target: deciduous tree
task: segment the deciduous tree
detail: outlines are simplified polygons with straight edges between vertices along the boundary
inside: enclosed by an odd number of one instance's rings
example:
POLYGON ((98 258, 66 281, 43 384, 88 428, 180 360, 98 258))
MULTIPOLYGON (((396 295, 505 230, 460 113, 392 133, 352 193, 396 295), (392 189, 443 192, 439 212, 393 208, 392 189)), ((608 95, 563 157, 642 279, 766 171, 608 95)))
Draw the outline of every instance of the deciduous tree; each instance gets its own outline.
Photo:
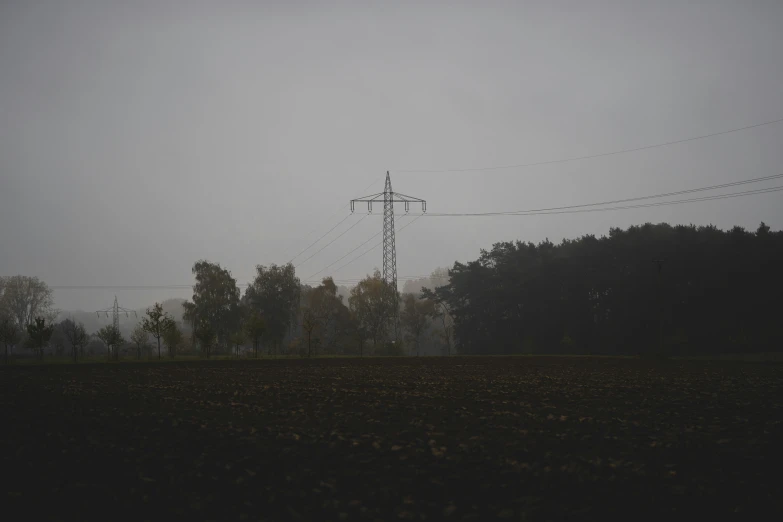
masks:
POLYGON ((41 317, 48 322, 53 322, 57 314, 53 307, 53 291, 42 281, 36 277, 18 275, 3 278, 2 306, 16 321, 19 328, 26 329, 28 325, 33 324, 35 318, 41 317))
POLYGON ((260 313, 255 311, 250 310, 245 317, 245 332, 248 338, 252 343, 255 358, 258 358, 260 343, 266 329, 266 325, 260 313))
POLYGON ((168 350, 169 356, 174 359, 183 343, 184 338, 181 330, 177 324, 172 320, 170 326, 164 331, 163 338, 168 350))
POLYGON ((242 329, 238 329, 230 335, 229 339, 231 344, 234 349, 234 354, 237 358, 239 357, 240 347, 245 344, 246 340, 245 334, 242 329))
POLYGON ((212 352, 212 348, 215 342, 216 334, 207 320, 199 321, 197 319, 193 332, 194 336, 199 342, 201 346, 201 352, 208 360, 212 352))
POLYGON ((32 323, 27 325, 28 341, 28 346, 36 352, 42 362, 44 355, 44 350, 48 343, 54 329, 54 325, 46 323, 46 320, 42 317, 36 317, 32 323))
POLYGON ((119 329, 112 324, 111 325, 107 325, 100 329, 96 334, 97 337, 103 341, 107 348, 107 358, 117 360, 119 359, 119 349, 125 341, 119 329))
POLYGON ((321 285, 306 291, 302 297, 302 327, 308 344, 307 351, 309 356, 312 352, 312 346, 315 342, 324 344, 324 350, 331 353, 336 351, 338 340, 345 335, 348 320, 350 313, 342 300, 342 296, 338 295, 336 286, 331 276, 323 279, 321 285))
POLYGON ((89 341, 89 336, 83 323, 75 321, 71 319, 65 319, 61 324, 61 328, 72 350, 73 361, 77 363, 80 352, 81 354, 89 341))
POLYGON ((431 314, 432 319, 440 321, 442 329, 439 335, 443 341, 446 348, 446 355, 451 355, 454 344, 454 321, 449 309, 449 304, 443 296, 425 287, 422 291, 422 298, 427 299, 433 303, 433 308, 431 314))
POLYGON ((266 325, 265 333, 269 338, 275 351, 281 344, 286 334, 295 323, 299 311, 300 299, 300 280, 296 277, 293 265, 289 263, 283 266, 273 265, 267 267, 260 265, 256 266, 257 275, 246 291, 246 300, 252 312, 259 314, 263 317, 266 325))
POLYGON ((146 310, 147 317, 142 318, 142 325, 145 330, 156 339, 158 351, 158 359, 161 359, 161 340, 167 331, 175 325, 174 321, 164 312, 161 304, 156 302, 153 307, 146 310))
POLYGON ((407 339, 414 347, 418 357, 420 354, 420 349, 421 339, 429 324, 430 319, 434 314, 434 302, 428 299, 417 300, 413 294, 406 294, 403 298, 403 308, 400 315, 402 325, 407 331, 407 339))
POLYGON ((137 359, 140 360, 142 356, 142 353, 148 345, 149 337, 149 333, 144 327, 143 323, 138 323, 131 333, 131 343, 136 347, 137 355, 137 359))
POLYGON ((0 342, 2 342, 4 346, 4 361, 7 365, 8 361, 9 348, 17 344, 21 336, 21 331, 15 319, 9 315, 3 314, 1 309, 0 312, 0 342))
POLYGON ((386 334, 389 327, 389 320, 396 304, 389 297, 392 293, 396 299, 396 289, 389 289, 377 269, 372 277, 368 276, 357 284, 352 290, 349 300, 349 305, 358 323, 356 332, 364 332, 373 342, 373 347, 376 347, 386 334))
POLYGON ((228 270, 221 267, 219 263, 214 263, 204 260, 200 260, 194 264, 192 269, 196 282, 193 287, 193 293, 192 302, 184 303, 184 319, 194 325, 199 322, 204 327, 204 322, 208 323, 210 329, 214 334, 219 344, 227 344, 231 333, 239 329, 241 325, 240 294, 236 281, 228 270))

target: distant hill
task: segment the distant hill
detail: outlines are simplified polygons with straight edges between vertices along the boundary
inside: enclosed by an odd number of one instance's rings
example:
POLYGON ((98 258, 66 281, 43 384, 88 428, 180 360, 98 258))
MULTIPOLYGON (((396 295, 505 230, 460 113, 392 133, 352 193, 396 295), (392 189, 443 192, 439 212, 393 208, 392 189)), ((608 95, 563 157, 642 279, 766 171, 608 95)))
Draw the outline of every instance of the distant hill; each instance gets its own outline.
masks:
MULTIPOLYGON (((94 312, 89 312, 78 310, 60 311, 57 320, 60 321, 70 318, 85 325, 85 328, 89 334, 93 334, 103 327, 111 323, 111 313, 109 312, 108 317, 103 313, 99 316, 94 312)), ((124 337, 128 339, 134 327, 139 323, 146 312, 146 307, 135 310, 135 314, 129 313, 127 317, 125 313, 120 312, 120 329, 124 337)), ((177 323, 182 323, 183 310, 182 305, 186 300, 179 298, 173 298, 162 301, 163 310, 171 316, 177 323)), ((181 324, 182 329, 187 329, 187 325, 181 324)))

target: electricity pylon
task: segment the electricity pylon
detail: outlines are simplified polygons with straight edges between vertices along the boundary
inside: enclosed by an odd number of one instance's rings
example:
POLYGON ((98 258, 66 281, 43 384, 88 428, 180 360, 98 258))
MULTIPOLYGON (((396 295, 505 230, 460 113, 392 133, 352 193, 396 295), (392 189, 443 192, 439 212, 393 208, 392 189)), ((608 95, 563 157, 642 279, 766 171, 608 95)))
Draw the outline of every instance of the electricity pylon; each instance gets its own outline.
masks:
MULTIPOLYGON (((113 326, 116 332, 119 332, 119 317, 121 312, 125 314, 128 318, 130 313, 133 313, 135 317, 138 317, 136 311, 123 308, 118 305, 118 301, 116 295, 115 296, 113 306, 109 308, 97 311, 96 310, 96 314, 99 318, 102 313, 108 318, 110 311, 112 315, 113 326)), ((112 352, 114 347, 110 347, 112 352)))
POLYGON ((351 213, 355 208, 355 202, 367 202, 368 212, 372 213, 372 202, 383 202, 384 208, 383 231, 383 280, 390 292, 391 311, 392 315, 390 319, 393 324, 395 340, 399 340, 399 317, 398 294, 394 216, 394 203, 404 203, 405 213, 409 212, 411 203, 421 203, 422 213, 426 213, 426 200, 393 192, 389 173, 387 170, 384 192, 350 200, 351 213))

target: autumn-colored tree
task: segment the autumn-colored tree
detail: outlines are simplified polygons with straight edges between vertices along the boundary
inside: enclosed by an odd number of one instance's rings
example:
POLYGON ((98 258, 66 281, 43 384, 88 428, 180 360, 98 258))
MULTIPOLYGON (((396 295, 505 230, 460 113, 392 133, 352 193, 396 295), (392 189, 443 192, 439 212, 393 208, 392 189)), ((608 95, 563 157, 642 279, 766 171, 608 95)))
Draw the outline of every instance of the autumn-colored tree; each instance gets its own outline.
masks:
POLYGON ((368 276, 357 284, 352 290, 349 300, 349 305, 358 323, 358 331, 365 332, 369 338, 373 340, 373 347, 377 346, 378 342, 382 340, 387 332, 397 296, 395 289, 390 289, 377 269, 372 277, 368 276))
POLYGON ((164 312, 161 304, 156 302, 153 307, 146 310, 147 317, 142 318, 142 328, 156 339, 158 351, 158 359, 161 359, 161 340, 167 331, 175 325, 174 321, 164 312))
POLYGON ((332 278, 327 276, 318 287, 306 290, 302 297, 302 328, 307 341, 307 355, 312 356, 312 345, 323 343, 325 350, 335 352, 338 340, 345 334, 349 312, 342 300, 342 296, 337 295, 337 288, 332 278))

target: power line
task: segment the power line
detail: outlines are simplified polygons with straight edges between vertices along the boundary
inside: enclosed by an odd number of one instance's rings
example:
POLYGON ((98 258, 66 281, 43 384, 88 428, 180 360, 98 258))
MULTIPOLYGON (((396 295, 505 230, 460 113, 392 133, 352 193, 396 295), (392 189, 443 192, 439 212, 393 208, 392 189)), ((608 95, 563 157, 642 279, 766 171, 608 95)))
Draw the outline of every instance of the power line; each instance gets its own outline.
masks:
POLYGON ((332 244, 356 226, 367 217, 367 213, 358 220, 352 225, 328 243, 326 244, 306 259, 298 264, 295 268, 297 268, 311 259, 316 255, 332 244))
MULTIPOLYGON (((344 211, 346 207, 342 207, 327 218, 323 223, 329 223, 335 217, 344 211)), ((308 239, 313 233, 320 229, 320 226, 315 227, 302 238, 304 240, 308 239)), ((301 253, 296 255, 292 260, 302 253, 301 253)), ((289 252, 293 249, 288 249, 287 252, 289 252)), ((312 246, 311 244, 308 248, 312 246)))
MULTIPOLYGON (((368 253, 374 250, 383 244, 383 242, 379 242, 372 247, 356 257, 334 270, 335 273, 340 271, 343 268, 351 264, 368 253)), ((398 234, 406 228, 411 225, 421 217, 427 214, 419 214, 412 220, 408 223, 398 229, 396 232, 398 234)), ((409 215, 407 214, 403 214, 403 217, 409 215)))
POLYGON ((712 133, 699 136, 639 147, 608 152, 565 158, 530 163, 499 166, 468 168, 436 169, 418 169, 396 170, 396 172, 403 173, 436 173, 481 171, 498 170, 529 167, 568 162, 623 154, 688 142, 751 129, 783 122, 783 118, 742 127, 712 133))
MULTIPOLYGON (((404 282, 413 281, 430 278, 430 275, 419 275, 417 276, 398 276, 398 280, 404 282)), ((336 279, 332 278, 333 281, 337 284, 345 284, 347 285, 356 284, 365 278, 336 279)), ((310 280, 301 280, 301 283, 306 284, 321 284, 324 279, 314 279, 310 280)))
MULTIPOLYGON (((348 261, 333 271, 333 273, 337 273, 343 268, 351 264, 368 253, 374 250, 384 243, 382 241, 375 244, 374 246, 348 261)), ((397 232, 401 231, 404 226, 397 231, 397 232)), ((401 216, 404 217, 408 214, 401 216)))
MULTIPOLYGON (((607 211, 630 209, 681 204, 771 193, 783 190, 783 186, 779 186, 753 190, 678 200, 633 205, 588 209, 586 207, 656 198, 740 185, 780 178, 783 174, 775 175, 680 191, 604 202, 518 211, 477 213, 451 213, 419 214, 412 220, 398 229, 395 233, 399 233, 422 217, 426 216, 435 217, 504 216, 522 216, 577 213, 607 211)), ((49 287, 54 290, 72 290, 76 289, 99 290, 127 290, 150 289, 184 290, 193 288, 189 283, 179 285, 54 285, 49 287)), ((304 280, 308 280, 328 269, 378 236, 380 231, 343 256, 304 280)), ((372 247, 335 270, 337 272, 362 257, 382 244, 378 243, 372 247)), ((367 214, 328 244, 324 246, 321 250, 341 237, 365 218, 367 214)), ((323 237, 333 230, 348 218, 350 214, 326 233, 323 237)), ((238 287, 247 287, 250 283, 241 283, 238 287)), ((349 282, 348 278, 334 281, 349 282)), ((412 214, 400 214, 401 218, 412 214)), ((419 276, 403 276, 401 278, 415 277, 419 276)))
POLYGON ((421 214, 432 217, 456 217, 499 216, 529 216, 597 212, 663 206, 705 201, 724 199, 749 195, 763 194, 777 192, 783 190, 783 186, 779 186, 762 189, 757 189, 748 191, 732 193, 670 201, 642 204, 622 206, 588 209, 577 209, 553 211, 531 212, 500 212, 478 213, 459 213, 421 214))
MULTIPOLYGON (((101 289, 118 290, 153 289, 192 289, 194 284, 161 284, 159 285, 50 285, 49 289, 101 289)), ((250 283, 237 283, 238 286, 242 287, 249 286, 250 283)))
MULTIPOLYGON (((187 284, 177 284, 173 285, 53 285, 48 287, 53 290, 147 290, 152 289, 161 290, 191 290, 193 285, 187 284)), ((399 276, 398 278, 402 280, 413 280, 427 278, 431 276, 424 274, 422 275, 411 275, 399 276)), ((364 278, 342 278, 333 280, 337 283, 354 283, 359 281, 364 278)), ((244 288, 250 286, 252 283, 238 283, 237 287, 244 288)), ((302 282, 319 282, 321 281, 308 278, 300 280, 302 282)), ((132 310, 127 311, 132 312, 132 310)))
POLYGON ((301 255, 306 251, 316 244, 344 222, 351 217, 352 214, 348 214, 339 222, 331 228, 325 233, 309 245, 295 256, 289 260, 289 264, 295 259, 301 255))
POLYGON ((382 234, 382 231, 380 231, 375 234, 366 240, 355 248, 322 269, 308 277, 308 279, 311 279, 317 275, 332 267, 333 265, 347 257, 354 252, 375 238, 382 234))
MULTIPOLYGON (((665 197, 718 189, 783 178, 783 173, 774 175, 731 182, 722 184, 652 195, 629 198, 593 203, 546 208, 522 210, 510 211, 500 211, 492 213, 475 213, 475 215, 495 215, 537 213, 549 211, 580 208, 586 207, 607 205, 665 197)), ((429 215, 448 215, 443 212, 429 215)), ((460 213, 460 215, 473 215, 470 213, 460 213)))
MULTIPOLYGON (((318 224, 328 223, 336 216, 342 212, 350 207, 350 203, 343 206, 325 220, 318 224)), ((289 262, 293 261, 295 259, 305 251, 311 247, 321 239, 320 238, 311 244, 301 252, 292 258, 289 262)), ((301 239, 307 239, 315 232, 320 228, 320 226, 316 226, 301 239)), ((377 181, 373 181, 366 187, 361 191, 364 192, 372 186, 378 183, 377 181)), ((316 212, 309 214, 308 218, 313 216, 316 212)), ((287 251, 290 252, 290 249, 287 251)))
MULTIPOLYGON (((397 276, 401 279, 411 280, 430 277, 431 274, 421 274, 417 275, 397 276)), ((353 278, 332 278, 336 281, 342 281, 347 282, 354 281, 358 281, 363 279, 363 277, 355 277, 353 278)), ((319 281, 322 279, 312 279, 311 281, 319 281)))

